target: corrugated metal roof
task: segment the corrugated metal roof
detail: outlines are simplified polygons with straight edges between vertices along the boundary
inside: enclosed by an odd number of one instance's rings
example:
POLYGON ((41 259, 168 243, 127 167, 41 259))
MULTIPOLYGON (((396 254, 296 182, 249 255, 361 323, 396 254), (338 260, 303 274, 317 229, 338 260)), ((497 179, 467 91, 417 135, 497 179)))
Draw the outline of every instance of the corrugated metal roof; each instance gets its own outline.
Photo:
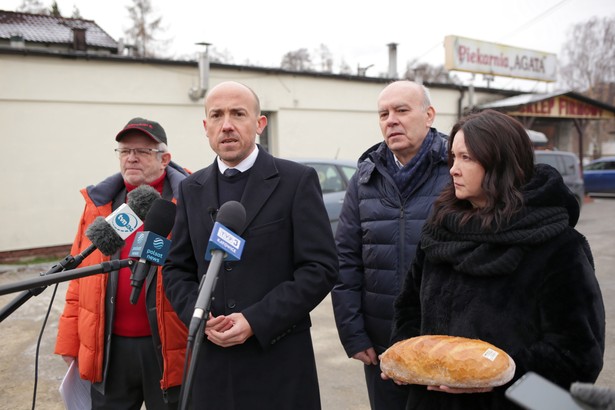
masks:
POLYGON ((0 10, 0 39, 10 40, 14 36, 21 36, 26 42, 31 42, 55 44, 73 44, 73 28, 80 28, 86 30, 86 40, 88 47, 95 47, 112 49, 116 50, 119 44, 92 20, 77 19, 25 13, 13 12, 0 10))
POLYGON ((498 108, 513 107, 528 104, 547 99, 560 95, 566 94, 568 92, 553 92, 555 93, 541 94, 524 94, 515 96, 492 102, 483 104, 480 105, 480 108, 498 108))
POLYGON ((568 90, 563 90, 542 94, 523 94, 479 105, 479 108, 483 109, 488 108, 498 109, 499 108, 504 109, 517 107, 545 100, 559 96, 564 96, 579 100, 588 104, 596 106, 609 111, 615 113, 615 107, 602 101, 596 100, 574 91, 568 90))

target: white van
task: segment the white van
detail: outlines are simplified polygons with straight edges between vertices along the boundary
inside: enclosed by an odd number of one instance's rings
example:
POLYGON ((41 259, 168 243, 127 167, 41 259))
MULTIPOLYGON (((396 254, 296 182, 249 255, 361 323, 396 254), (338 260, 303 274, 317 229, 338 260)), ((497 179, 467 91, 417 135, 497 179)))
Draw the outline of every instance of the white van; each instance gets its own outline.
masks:
POLYGON ((535 150, 535 162, 547 164, 552 166, 560 172, 565 183, 576 198, 581 208, 585 194, 584 181, 581 172, 579 159, 576 154, 570 152, 554 150, 535 150))

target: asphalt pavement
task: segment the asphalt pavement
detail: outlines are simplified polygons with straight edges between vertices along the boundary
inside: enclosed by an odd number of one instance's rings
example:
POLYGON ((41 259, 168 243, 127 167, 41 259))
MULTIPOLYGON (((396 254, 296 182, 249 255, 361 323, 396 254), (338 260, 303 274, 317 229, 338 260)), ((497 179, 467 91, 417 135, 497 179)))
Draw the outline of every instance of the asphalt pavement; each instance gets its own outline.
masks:
MULTIPOLYGON (((36 383, 36 397, 35 408, 41 410, 60 410, 64 408, 58 389, 67 367, 60 357, 53 354, 58 318, 63 308, 67 281, 57 285, 57 291, 53 300, 55 285, 50 285, 39 295, 31 298, 0 323, 0 334, 2 341, 0 352, 0 409, 31 409, 33 405, 34 388, 36 383), (39 349, 36 345, 42 330, 39 349), (38 357, 38 372, 34 371, 38 357), (49 316, 45 325, 45 319, 49 309, 49 316)), ((368 410, 369 406, 363 377, 362 364, 347 358, 340 344, 332 315, 330 297, 327 297, 312 313, 313 326, 312 331, 319 375, 323 410, 368 410)), ((611 324, 615 317, 615 198, 595 198, 584 203, 577 229, 589 240, 595 260, 597 276, 603 293, 607 318, 606 350, 604 368, 596 383, 600 386, 615 388, 615 327, 611 324)), ((38 277, 40 272, 45 272, 51 265, 0 265, 0 285, 14 284, 38 277)), ((0 307, 5 308, 15 300, 21 292, 0 295, 0 307)))

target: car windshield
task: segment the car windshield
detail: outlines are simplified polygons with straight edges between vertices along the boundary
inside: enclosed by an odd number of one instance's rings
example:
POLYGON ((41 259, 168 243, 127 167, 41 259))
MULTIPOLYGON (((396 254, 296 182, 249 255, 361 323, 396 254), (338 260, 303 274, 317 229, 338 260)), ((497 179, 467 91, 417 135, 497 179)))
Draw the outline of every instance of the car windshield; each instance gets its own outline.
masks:
POLYGON ((615 170, 615 161, 598 161, 589 164, 584 167, 584 170, 615 170))

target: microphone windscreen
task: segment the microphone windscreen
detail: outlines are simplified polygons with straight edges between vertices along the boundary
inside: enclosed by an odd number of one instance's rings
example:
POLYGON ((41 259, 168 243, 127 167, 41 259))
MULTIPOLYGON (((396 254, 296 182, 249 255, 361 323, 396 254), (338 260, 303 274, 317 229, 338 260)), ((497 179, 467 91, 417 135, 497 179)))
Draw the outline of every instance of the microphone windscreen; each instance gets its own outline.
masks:
POLYGON ((92 243, 100 252, 107 256, 112 256, 113 254, 121 249, 125 242, 117 233, 111 225, 102 216, 98 216, 86 230, 85 234, 92 243))
POLYGON ((158 197, 153 203, 145 218, 144 225, 144 231, 149 231, 157 234, 163 237, 167 237, 171 231, 175 221, 176 205, 172 202, 158 197))
POLYGON ((161 197, 157 190, 149 185, 145 184, 136 188, 127 194, 127 204, 140 219, 144 221, 149 211, 155 200, 161 197))
POLYGON ((571 395, 587 404, 600 409, 612 409, 615 404, 615 389, 613 389, 601 386, 597 386, 590 383, 578 382, 571 383, 570 391, 571 395))
POLYGON ((246 220, 246 212, 244 207, 239 201, 228 201, 221 206, 217 214, 216 221, 229 229, 235 233, 239 233, 244 227, 246 220))

